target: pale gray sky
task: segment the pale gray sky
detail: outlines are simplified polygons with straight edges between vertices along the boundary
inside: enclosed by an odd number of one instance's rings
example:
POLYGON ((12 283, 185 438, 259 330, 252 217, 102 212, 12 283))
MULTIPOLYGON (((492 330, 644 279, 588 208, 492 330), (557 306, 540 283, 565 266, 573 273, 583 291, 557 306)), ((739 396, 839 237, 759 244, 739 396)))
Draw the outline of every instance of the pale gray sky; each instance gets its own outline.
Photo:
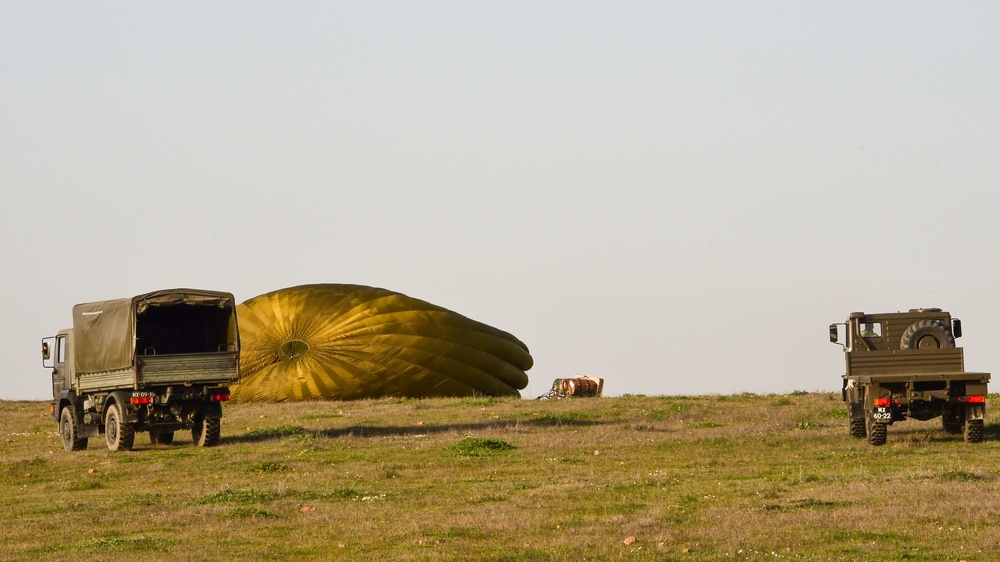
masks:
POLYGON ((509 331, 527 343, 535 360, 525 398, 545 393, 554 378, 582 374, 605 377, 607 394, 699 394, 840 389, 841 349, 827 342, 827 326, 856 310, 878 312, 938 306, 964 320, 967 369, 1000 372, 1000 194, 1000 4, 993 2, 171 2, 0 2, 0 282, 7 300, 0 326, 0 399, 44 399, 50 395, 50 375, 40 364, 39 339, 71 324, 71 305, 173 287, 229 290, 241 301, 271 290, 306 283, 359 283, 401 291, 509 331))

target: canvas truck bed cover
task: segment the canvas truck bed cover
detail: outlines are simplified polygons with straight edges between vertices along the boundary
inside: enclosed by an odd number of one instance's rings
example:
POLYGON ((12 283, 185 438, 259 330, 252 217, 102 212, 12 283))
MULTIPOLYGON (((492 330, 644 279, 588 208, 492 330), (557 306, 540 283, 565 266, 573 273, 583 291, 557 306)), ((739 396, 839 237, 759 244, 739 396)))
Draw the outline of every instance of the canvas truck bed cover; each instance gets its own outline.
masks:
MULTIPOLYGON (((130 368, 133 363, 135 340, 136 318, 151 307, 166 307, 180 305, 200 305, 232 310, 235 317, 235 300, 232 293, 192 289, 169 289, 152 292, 129 298, 79 304, 73 307, 73 320, 76 369, 80 373, 106 371, 130 368)), ((237 342, 236 325, 234 320, 231 335, 233 342, 237 342)))

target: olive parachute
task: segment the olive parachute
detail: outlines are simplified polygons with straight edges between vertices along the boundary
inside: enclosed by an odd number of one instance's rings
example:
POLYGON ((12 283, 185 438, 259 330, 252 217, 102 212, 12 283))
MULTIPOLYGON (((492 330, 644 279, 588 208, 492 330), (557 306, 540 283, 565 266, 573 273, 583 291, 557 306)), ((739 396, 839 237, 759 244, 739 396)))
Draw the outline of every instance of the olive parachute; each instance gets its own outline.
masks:
POLYGON ((518 390, 526 387, 532 360, 526 345, 512 335, 433 304, 381 288, 343 284, 312 284, 282 289, 249 299, 237 307, 241 346, 240 383, 232 388, 233 400, 274 402, 325 399, 345 400, 388 396, 409 397, 458 396, 479 394, 497 396, 519 396, 518 390))

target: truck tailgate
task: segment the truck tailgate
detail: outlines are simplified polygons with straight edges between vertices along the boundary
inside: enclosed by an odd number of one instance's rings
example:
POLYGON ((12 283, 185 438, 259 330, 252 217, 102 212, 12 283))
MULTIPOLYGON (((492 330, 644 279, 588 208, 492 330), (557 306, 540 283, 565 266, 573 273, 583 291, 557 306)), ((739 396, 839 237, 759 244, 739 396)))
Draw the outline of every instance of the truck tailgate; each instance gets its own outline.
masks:
POLYGON ((238 372, 237 367, 238 361, 236 353, 229 352, 221 353, 174 354, 168 355, 150 355, 137 357, 139 369, 138 383, 140 387, 174 384, 228 384, 236 380, 238 372))
POLYGON ((917 373, 900 373, 869 375, 853 375, 845 378, 856 380, 861 383, 883 383, 906 382, 910 381, 917 382, 922 382, 939 380, 958 381, 974 381, 982 383, 988 383, 991 377, 990 373, 974 372, 964 372, 932 373, 921 372, 917 373))

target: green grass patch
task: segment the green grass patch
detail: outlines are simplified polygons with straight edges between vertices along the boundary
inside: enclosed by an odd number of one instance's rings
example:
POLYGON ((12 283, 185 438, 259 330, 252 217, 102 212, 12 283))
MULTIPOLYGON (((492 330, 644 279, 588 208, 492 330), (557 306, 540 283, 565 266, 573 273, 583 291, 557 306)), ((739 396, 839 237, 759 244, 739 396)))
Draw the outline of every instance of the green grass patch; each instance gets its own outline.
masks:
POLYGON ((283 472, 289 470, 288 466, 282 463, 273 461, 267 461, 265 462, 255 464, 250 467, 250 472, 266 474, 270 474, 283 472))
POLYGON ((333 419, 339 419, 343 418, 348 417, 345 413, 341 412, 336 413, 320 414, 309 414, 301 416, 301 420, 307 421, 311 421, 333 419))
POLYGON ((257 490, 253 489, 243 490, 233 490, 227 489, 220 492, 203 497, 195 502, 201 504, 217 504, 226 503, 249 504, 270 502, 282 496, 277 492, 269 490, 257 490))
POLYGON ((246 432, 246 437, 257 438, 266 438, 285 437, 305 435, 310 434, 304 427, 296 425, 281 425, 281 426, 261 428, 252 429, 246 432))
POLYGON ((822 412, 821 416, 825 418, 832 419, 842 419, 846 420, 849 416, 848 408, 844 407, 842 408, 836 408, 827 410, 822 412))
POLYGON ((127 494, 122 497, 122 502, 126 504, 135 506, 156 507, 162 506, 167 502, 169 497, 165 494, 161 493, 151 493, 147 494, 127 494))
POLYGON ((489 503, 502 502, 507 501, 508 498, 506 496, 494 495, 487 495, 471 499, 468 503, 475 504, 482 504, 489 503))
POLYGON ((961 470, 943 472, 939 477, 940 479, 953 482, 974 482, 995 479, 992 477, 980 473, 962 470, 961 470))
POLYGON ((80 481, 76 481, 71 483, 68 488, 69 491, 80 491, 95 490, 104 488, 104 484, 100 481, 96 480, 82 480, 80 481))
POLYGON ((128 541, 124 539, 116 537, 110 537, 108 538, 97 538, 89 540, 80 545, 83 548, 113 548, 122 547, 128 544, 128 541))
POLYGON ((455 401, 454 407, 464 408, 466 407, 483 408, 492 407, 502 403, 503 399, 497 397, 488 396, 484 397, 461 398, 455 401))
POLYGON ((48 471, 48 462, 42 458, 32 458, 32 459, 13 461, 6 461, 0 462, 0 483, 9 485, 20 484, 39 481, 41 473, 48 471))
POLYGON ((573 425, 592 421, 593 417, 591 414, 580 411, 565 411, 567 412, 547 413, 541 413, 533 415, 531 419, 533 422, 542 425, 553 425, 557 426, 564 425, 573 425))
POLYGON ((690 410, 694 407, 694 404, 690 402, 674 402, 666 405, 657 407, 653 409, 648 413, 647 418, 651 421, 662 421, 677 416, 677 415, 690 410))
POLYGON ((454 540, 458 539, 465 540, 482 540, 488 538, 488 535, 480 528, 469 526, 454 526, 442 529, 436 529, 428 530, 422 534, 429 539, 446 540, 454 540))
POLYGON ((825 509, 834 507, 836 504, 835 502, 811 498, 807 498, 803 499, 795 500, 789 504, 796 509, 825 509))
POLYGON ((347 487, 340 487, 328 492, 321 492, 314 490, 301 490, 288 492, 288 496, 305 501, 314 500, 349 500, 372 495, 372 494, 363 493, 353 488, 347 487))
POLYGON ((132 537, 126 537, 113 536, 109 537, 100 537, 87 540, 78 546, 83 549, 98 550, 110 549, 147 552, 154 551, 164 546, 173 544, 174 541, 158 538, 144 536, 132 537))
POLYGON ((514 446, 502 440, 490 438, 481 438, 465 437, 456 444, 450 447, 449 450, 452 454, 463 457, 490 457, 504 454, 516 448, 514 446))
MULTIPOLYGON (((175 448, 160 453, 161 457, 159 458, 172 459, 187 459, 196 458, 202 455, 205 452, 191 448, 175 448)), ((131 455, 115 460, 120 463, 125 462, 148 462, 148 460, 136 461, 137 456, 131 455)))
POLYGON ((230 510, 226 513, 226 517, 233 519, 273 519, 278 518, 278 515, 252 506, 245 506, 230 510))

